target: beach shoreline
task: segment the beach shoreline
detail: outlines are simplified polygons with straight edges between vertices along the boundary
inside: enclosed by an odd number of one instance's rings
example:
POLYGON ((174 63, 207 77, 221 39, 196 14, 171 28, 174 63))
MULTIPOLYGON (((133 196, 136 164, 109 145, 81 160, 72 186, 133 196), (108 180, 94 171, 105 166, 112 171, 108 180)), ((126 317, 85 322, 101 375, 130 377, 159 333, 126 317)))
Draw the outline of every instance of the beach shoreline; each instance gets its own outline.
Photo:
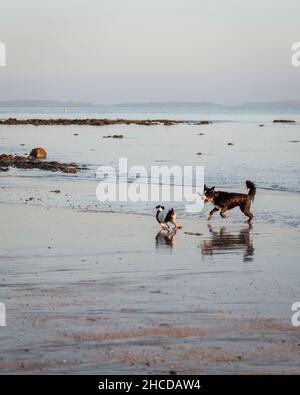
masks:
MULTIPOLYGON (((292 304, 299 301, 299 226, 300 222, 298 176, 299 151, 297 126, 266 123, 264 127, 241 120, 235 123, 212 123, 208 127, 191 124, 165 125, 108 125, 104 128, 73 125, 57 125, 46 130, 43 126, 1 125, 2 151, 12 155, 28 155, 34 147, 42 146, 47 152, 47 160, 62 163, 75 163, 87 169, 73 174, 10 167, 10 171, 1 173, 0 204, 1 225, 0 252, 0 302, 6 304, 7 326, 0 328, 0 373, 37 374, 63 373, 78 374, 176 374, 297 374, 299 370, 299 329, 292 325, 292 304), (159 234, 159 226, 155 219, 155 206, 163 202, 97 201, 96 190, 100 180, 95 176, 100 165, 110 166, 117 169, 119 158, 129 158, 129 166, 205 166, 205 183, 221 190, 247 193, 244 180, 249 179, 257 184, 257 192, 253 206, 254 220, 250 227, 239 209, 231 210, 226 220, 217 213, 208 224, 207 217, 212 206, 206 204, 203 211, 193 214, 186 212, 184 201, 168 202, 176 210, 178 222, 184 226, 175 235, 159 234), (266 161, 266 143, 272 152, 266 161), (125 137, 107 139, 107 135, 125 137)), ((196 186, 192 177, 187 184, 196 186)))

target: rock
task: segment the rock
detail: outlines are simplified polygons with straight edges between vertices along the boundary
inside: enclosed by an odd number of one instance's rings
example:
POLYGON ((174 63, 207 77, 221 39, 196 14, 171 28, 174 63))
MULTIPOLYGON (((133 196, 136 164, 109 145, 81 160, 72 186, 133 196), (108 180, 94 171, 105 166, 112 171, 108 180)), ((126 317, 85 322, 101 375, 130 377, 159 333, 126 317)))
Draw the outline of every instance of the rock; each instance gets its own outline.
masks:
POLYGON ((120 134, 118 135, 114 134, 116 135, 111 135, 103 136, 103 138, 116 138, 121 139, 119 138, 124 138, 124 135, 120 134))
POLYGON ((200 152, 198 152, 197 155, 202 155, 202 153, 200 152))
POLYGON ((293 120, 287 120, 283 119, 279 119, 277 120, 273 120, 273 123, 294 123, 297 121, 293 120))
POLYGON ((34 158, 37 159, 45 159, 47 157, 47 153, 43 148, 39 147, 37 148, 32 149, 29 156, 34 158))
POLYGON ((264 124, 260 124, 259 127, 264 127, 265 125, 264 124))
MULTIPOLYGON (((85 166, 85 168, 81 167, 74 163, 68 163, 70 164, 55 162, 57 161, 41 161, 31 156, 23 156, 8 154, 2 154, 0 157, 0 168, 3 169, 7 169, 11 167, 23 169, 31 169, 35 168, 48 171, 61 171, 65 173, 76 173, 80 170, 87 169, 85 166)), ((2 171, 8 171, 4 170, 2 171)))
POLYGON ((202 135, 200 136, 206 135, 204 133, 200 133, 197 135, 202 135))
POLYGON ((229 146, 233 146, 234 144, 230 142, 228 142, 227 145, 229 146))
MULTIPOLYGON (((148 120, 138 120, 134 119, 130 120, 126 119, 100 119, 96 118, 88 119, 48 119, 24 119, 8 118, 10 119, 0 120, 0 125, 32 125, 36 126, 49 125, 87 125, 96 126, 117 125, 124 124, 128 125, 132 124, 141 125, 146 125, 146 126, 163 124, 167 125, 178 124, 182 124, 187 123, 187 121, 177 120, 164 119, 148 120)), ((207 121, 197 121, 197 124, 205 124, 210 123, 207 121)))
POLYGON ((298 143, 300 141, 298 140, 292 140, 289 142, 294 143, 298 143))
POLYGON ((12 125, 17 125, 18 124, 18 120, 15 118, 10 118, 7 120, 7 124, 12 125))

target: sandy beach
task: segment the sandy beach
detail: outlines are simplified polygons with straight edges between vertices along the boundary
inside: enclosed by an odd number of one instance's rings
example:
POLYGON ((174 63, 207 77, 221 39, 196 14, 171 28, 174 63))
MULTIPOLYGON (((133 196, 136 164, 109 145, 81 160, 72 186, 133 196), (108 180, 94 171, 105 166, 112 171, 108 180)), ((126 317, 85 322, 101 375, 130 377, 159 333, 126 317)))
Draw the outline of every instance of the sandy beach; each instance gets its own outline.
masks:
POLYGON ((1 174, 0 201, 1 228, 0 249, 0 301, 6 305, 6 327, 0 327, 0 373, 17 374, 235 374, 297 374, 299 370, 300 330, 292 325, 292 304, 300 300, 299 289, 300 268, 298 264, 300 215, 299 206, 299 145, 290 141, 298 141, 299 125, 276 125, 269 120, 262 129, 256 120, 234 116, 235 122, 214 122, 207 125, 192 124, 158 125, 110 125, 103 127, 80 125, 63 126, 1 125, 2 153, 25 156, 42 142, 48 158, 35 169, 11 166, 1 174), (186 212, 184 201, 172 202, 183 228, 171 237, 158 233, 159 226, 155 219, 155 202, 110 201, 101 203, 96 198, 96 189, 99 181, 95 175, 100 165, 116 166, 120 157, 127 157, 130 165, 199 165, 205 166, 205 182, 230 192, 246 192, 245 181, 249 176, 257 185, 257 193, 253 205, 254 221, 250 227, 238 208, 230 211, 228 219, 222 219, 217 213, 208 224, 207 217, 212 205, 206 205, 203 211, 193 214, 186 212), (77 174, 46 171, 47 160, 57 162, 79 165, 77 174), (102 138, 121 134, 125 137, 116 139, 102 138), (266 159, 265 144, 272 150, 266 159))
POLYGON ((23 376, 50 375, 52 388, 64 390, 51 375, 63 375, 67 391, 79 390, 79 380, 83 389, 121 391, 196 389, 207 393, 211 390, 271 389, 271 384, 286 391, 286 375, 298 376, 300 372, 300 76, 300 2, 295 0, 196 1, 156 0, 21 1, 1 0, 0 20, 0 376, 9 375, 13 381, 11 389, 41 391, 39 385, 24 386, 23 376), (281 375, 280 381, 267 377, 263 381, 260 376, 281 375))
POLYGON ((240 221, 215 219, 209 226, 204 218, 184 219, 182 228, 172 240, 157 235, 158 227, 153 217, 145 215, 91 212, 53 207, 45 207, 21 204, 0 204, 1 219, 0 300, 7 305, 7 327, 1 328, 0 373, 37 374, 65 373, 78 374, 167 374, 171 373, 186 374, 276 374, 299 373, 300 329, 291 325, 291 306, 299 297, 299 266, 295 257, 299 256, 299 232, 293 228, 253 222, 252 227, 240 221))

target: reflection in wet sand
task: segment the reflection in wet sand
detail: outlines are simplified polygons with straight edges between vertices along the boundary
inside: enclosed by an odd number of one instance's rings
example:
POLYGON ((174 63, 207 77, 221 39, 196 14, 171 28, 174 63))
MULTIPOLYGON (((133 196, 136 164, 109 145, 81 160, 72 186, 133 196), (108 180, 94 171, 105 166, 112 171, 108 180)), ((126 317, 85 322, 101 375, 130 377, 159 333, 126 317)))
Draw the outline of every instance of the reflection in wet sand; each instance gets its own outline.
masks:
POLYGON ((222 226, 218 231, 214 230, 212 226, 208 223, 208 227, 211 237, 211 238, 207 240, 203 240, 200 246, 203 255, 210 256, 214 254, 222 254, 235 253, 239 251, 243 252, 243 261, 252 261, 254 253, 254 249, 253 242, 250 236, 250 232, 252 228, 251 224, 236 231, 228 231, 226 227, 222 226))
POLYGON ((176 229, 171 229, 173 230, 160 230, 157 234, 155 238, 156 244, 156 248, 168 246, 170 247, 174 247, 176 244, 176 240, 175 236, 177 232, 176 229))

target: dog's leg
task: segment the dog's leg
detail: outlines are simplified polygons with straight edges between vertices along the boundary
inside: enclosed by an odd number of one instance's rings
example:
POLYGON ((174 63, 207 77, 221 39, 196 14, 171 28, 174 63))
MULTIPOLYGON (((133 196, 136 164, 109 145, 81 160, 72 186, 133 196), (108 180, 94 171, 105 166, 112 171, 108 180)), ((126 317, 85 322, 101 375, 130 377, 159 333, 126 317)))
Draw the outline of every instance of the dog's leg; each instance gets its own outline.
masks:
POLYGON ((161 229, 162 230, 168 230, 169 228, 169 226, 168 225, 164 223, 160 223, 161 229))
POLYGON ((210 212, 208 217, 207 220, 210 221, 211 219, 211 218, 215 212, 219 211, 220 210, 216 207, 214 207, 210 212))
POLYGON ((170 222, 171 223, 174 225, 174 229, 181 229, 182 227, 182 225, 178 224, 177 224, 175 220, 171 219, 170 222))
POLYGON ((170 223, 172 223, 174 225, 174 229, 178 229, 182 228, 182 225, 176 223, 176 214, 175 214, 171 216, 170 223))
POLYGON ((226 218, 225 212, 227 211, 227 207, 223 207, 220 212, 220 214, 222 218, 226 218))
POLYGON ((250 211, 251 210, 247 210, 247 211, 243 213, 249 218, 247 222, 250 223, 251 223, 252 220, 254 216, 253 215, 250 211))
POLYGON ((210 224, 207 224, 208 229, 210 233, 214 234, 212 227, 210 224))
POLYGON ((243 213, 248 217, 248 221, 246 222, 250 223, 252 220, 254 216, 253 215, 250 210, 251 206, 251 203, 246 203, 248 204, 241 205, 240 208, 243 213))

